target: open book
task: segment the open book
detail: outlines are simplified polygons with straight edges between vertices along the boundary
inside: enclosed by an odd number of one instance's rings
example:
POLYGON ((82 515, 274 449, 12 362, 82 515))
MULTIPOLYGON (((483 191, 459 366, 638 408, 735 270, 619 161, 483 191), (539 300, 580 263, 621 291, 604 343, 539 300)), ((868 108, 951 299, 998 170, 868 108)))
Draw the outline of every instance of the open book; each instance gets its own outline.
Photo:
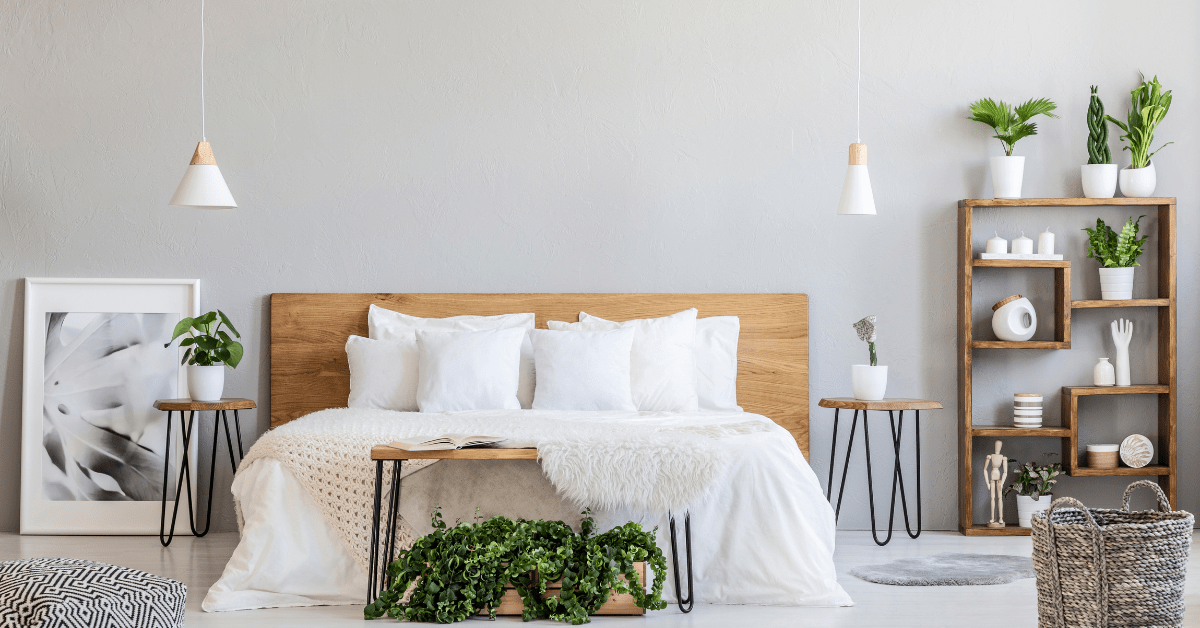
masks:
POLYGON ((494 444, 502 442, 507 439, 499 437, 459 434, 447 434, 432 438, 423 436, 414 437, 391 442, 388 446, 399 449, 410 451, 452 450, 494 444))

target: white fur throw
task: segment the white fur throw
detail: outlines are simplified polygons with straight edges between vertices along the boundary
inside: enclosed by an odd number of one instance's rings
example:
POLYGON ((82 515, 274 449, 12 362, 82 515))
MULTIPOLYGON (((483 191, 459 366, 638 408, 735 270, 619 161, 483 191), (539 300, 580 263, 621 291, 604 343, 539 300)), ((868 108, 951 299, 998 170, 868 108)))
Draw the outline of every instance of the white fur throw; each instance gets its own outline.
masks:
MULTIPOLYGON (((403 413, 366 409, 331 409, 308 415, 264 434, 247 454, 238 472, 264 457, 282 462, 309 492, 328 521, 365 570, 368 561, 375 482, 375 465, 369 458, 370 447, 402 438, 457 433, 507 437, 504 447, 537 447, 544 473, 559 492, 578 505, 602 509, 622 506, 658 512, 683 507, 699 498, 724 469, 726 448, 719 441, 739 435, 770 430, 774 424, 755 415, 596 413, 563 413, 528 411, 469 412, 446 414, 403 413)), ((415 540, 411 529, 402 520, 397 529, 397 544, 405 549, 415 540)), ((435 461, 406 461, 401 478, 435 461)), ((384 491, 389 490, 391 465, 385 464, 384 491)))

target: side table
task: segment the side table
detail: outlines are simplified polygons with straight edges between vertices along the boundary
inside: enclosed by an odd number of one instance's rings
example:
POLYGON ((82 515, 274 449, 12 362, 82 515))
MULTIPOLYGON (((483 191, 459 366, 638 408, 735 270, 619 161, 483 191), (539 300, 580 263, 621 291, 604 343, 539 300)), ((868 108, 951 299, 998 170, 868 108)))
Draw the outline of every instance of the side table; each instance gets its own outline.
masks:
POLYGON ((224 398, 219 401, 194 401, 190 399, 169 399, 159 400, 154 403, 154 409, 167 412, 166 448, 165 459, 170 460, 171 429, 173 413, 178 411, 180 415, 180 425, 183 436, 183 452, 169 534, 166 530, 166 510, 169 463, 164 469, 162 504, 159 539, 163 547, 169 546, 173 539, 181 493, 186 492, 189 512, 189 523, 192 533, 197 537, 206 536, 210 526, 216 453, 220 426, 224 425, 228 451, 233 470, 236 474, 238 462, 235 458, 231 434, 228 424, 227 411, 232 410, 234 414, 235 431, 231 433, 237 436, 237 459, 244 457, 240 433, 239 409, 256 409, 256 403, 252 399, 236 398, 224 398), (191 486, 189 453, 192 434, 196 420, 196 413, 201 411, 214 411, 213 447, 211 459, 205 525, 203 531, 197 530, 191 491, 184 488, 191 486))
POLYGON ((897 485, 899 486, 906 531, 911 538, 916 539, 921 533, 921 501, 920 410, 942 409, 941 402, 930 400, 895 398, 888 398, 878 401, 867 401, 850 398, 827 398, 819 400, 819 407, 835 409, 834 424, 827 491, 827 498, 832 502, 832 486, 836 455, 839 415, 840 409, 855 410, 846 452, 835 513, 835 518, 839 516, 856 429, 860 411, 864 425, 863 436, 867 470, 867 484, 872 536, 877 545, 884 546, 891 540, 893 527, 897 485), (871 410, 888 412, 889 416, 895 460, 893 468, 893 477, 887 536, 881 542, 878 537, 875 516, 868 419, 868 414, 871 410), (900 457, 900 450, 903 431, 904 413, 907 409, 915 412, 916 501, 916 533, 911 530, 900 457), (899 411, 899 423, 895 415, 899 411))

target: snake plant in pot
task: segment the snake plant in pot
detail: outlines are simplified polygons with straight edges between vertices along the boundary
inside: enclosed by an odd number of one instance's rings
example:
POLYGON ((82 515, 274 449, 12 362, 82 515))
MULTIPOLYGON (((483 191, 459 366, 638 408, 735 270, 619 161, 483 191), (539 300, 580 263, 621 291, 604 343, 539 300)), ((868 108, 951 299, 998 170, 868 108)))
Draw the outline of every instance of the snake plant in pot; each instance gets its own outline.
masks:
POLYGON ((1141 216, 1135 221, 1131 217, 1123 226, 1119 234, 1098 217, 1095 229, 1085 228, 1089 239, 1087 255, 1101 263, 1099 270, 1102 294, 1102 300, 1131 300, 1135 266, 1139 266, 1137 259, 1143 254, 1143 245, 1149 236, 1138 237, 1141 216))
POLYGON ((1123 122, 1107 115, 1107 120, 1118 126, 1125 133, 1119 137, 1127 144, 1122 149, 1131 152, 1131 166, 1120 171, 1120 185, 1122 193, 1127 197, 1148 197, 1152 195, 1156 186, 1156 172, 1151 158, 1171 141, 1151 151, 1155 130, 1168 113, 1172 100, 1171 90, 1163 90, 1156 76, 1150 81, 1145 81, 1143 74, 1141 83, 1131 93, 1131 105, 1127 120, 1123 122))
POLYGON ((1118 165, 1111 163, 1111 154, 1108 144, 1108 128, 1103 104, 1097 93, 1097 86, 1091 86, 1091 96, 1086 118, 1088 129, 1087 147, 1089 158, 1088 162, 1081 166, 1081 177, 1084 196, 1088 198, 1112 198, 1116 192, 1118 180, 1118 165))
POLYGON ((170 342, 166 343, 167 348, 182 336, 187 335, 180 343, 181 348, 188 347, 181 362, 188 364, 188 385, 190 398, 195 401, 219 401, 222 397, 224 381, 224 367, 236 368, 243 356, 243 346, 235 339, 241 336, 224 313, 217 309, 194 318, 184 318, 176 325, 170 342))
POLYGON ((1055 118, 1059 117, 1052 113, 1056 108, 1056 104, 1047 99, 1032 99, 1018 106, 1014 107, 1004 102, 985 98, 968 105, 972 114, 968 119, 986 124, 997 133, 993 137, 1001 141, 1005 155, 990 158, 994 198, 1020 198, 1023 176, 1024 156, 1013 156, 1016 141, 1037 134, 1037 125, 1029 120, 1039 115, 1055 118))

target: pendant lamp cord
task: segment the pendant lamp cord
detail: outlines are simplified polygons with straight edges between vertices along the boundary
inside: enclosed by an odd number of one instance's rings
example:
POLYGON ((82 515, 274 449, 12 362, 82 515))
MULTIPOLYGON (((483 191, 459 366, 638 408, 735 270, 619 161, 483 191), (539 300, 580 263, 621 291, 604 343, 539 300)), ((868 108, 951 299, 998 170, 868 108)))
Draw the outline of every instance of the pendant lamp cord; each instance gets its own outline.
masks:
POLYGON ((204 78, 204 53, 205 49, 204 16, 204 0, 200 0, 201 8, 200 14, 201 20, 201 51, 200 60, 201 82, 200 88, 201 102, 202 137, 202 141, 206 141, 205 115, 204 78))
POLYGON ((858 9, 857 22, 857 82, 856 93, 856 142, 861 144, 861 38, 862 31, 861 22, 862 12, 861 8, 862 0, 858 0, 857 5, 858 9))

